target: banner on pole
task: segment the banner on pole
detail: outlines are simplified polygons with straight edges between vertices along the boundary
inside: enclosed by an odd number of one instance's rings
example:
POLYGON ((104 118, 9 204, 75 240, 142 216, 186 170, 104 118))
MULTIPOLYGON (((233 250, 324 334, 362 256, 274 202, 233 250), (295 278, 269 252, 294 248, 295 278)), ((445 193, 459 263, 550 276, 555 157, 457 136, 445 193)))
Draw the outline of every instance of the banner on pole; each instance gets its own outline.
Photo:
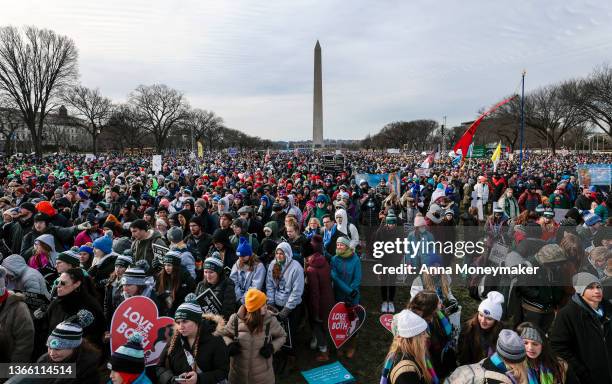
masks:
POLYGON ((577 164, 576 168, 578 176, 578 180, 580 185, 589 186, 593 185, 595 186, 612 185, 612 164, 577 164))

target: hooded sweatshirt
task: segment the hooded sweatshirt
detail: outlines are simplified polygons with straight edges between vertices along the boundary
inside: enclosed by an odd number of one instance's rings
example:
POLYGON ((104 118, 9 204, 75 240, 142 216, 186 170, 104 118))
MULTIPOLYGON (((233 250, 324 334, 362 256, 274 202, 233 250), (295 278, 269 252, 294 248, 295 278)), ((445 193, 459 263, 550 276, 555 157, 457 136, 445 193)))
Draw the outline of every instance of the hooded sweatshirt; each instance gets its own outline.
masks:
POLYGON ((302 300, 302 296, 304 289, 304 272, 300 262, 293 259, 293 254, 290 245, 285 242, 281 242, 276 248, 282 250, 285 255, 285 260, 281 266, 279 281, 275 280, 273 276, 274 268, 279 262, 275 259, 271 262, 268 268, 266 282, 266 291, 269 304, 281 307, 286 307, 292 310, 300 304, 302 300))

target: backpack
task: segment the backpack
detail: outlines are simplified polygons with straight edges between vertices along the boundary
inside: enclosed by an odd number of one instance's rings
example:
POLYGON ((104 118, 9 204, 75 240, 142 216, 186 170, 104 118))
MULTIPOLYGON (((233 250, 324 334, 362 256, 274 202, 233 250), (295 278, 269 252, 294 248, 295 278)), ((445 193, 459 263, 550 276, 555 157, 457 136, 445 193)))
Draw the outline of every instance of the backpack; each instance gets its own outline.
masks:
POLYGON ((411 360, 401 360, 395 365, 389 374, 389 381, 391 384, 395 384, 396 380, 402 373, 411 372, 416 372, 420 380, 422 378, 422 374, 416 364, 411 360))
POLYGON ((483 360, 478 363, 458 367, 449 377, 445 379, 444 384, 488 384, 490 379, 505 384, 512 384, 511 379, 504 374, 487 370, 482 366, 483 360))

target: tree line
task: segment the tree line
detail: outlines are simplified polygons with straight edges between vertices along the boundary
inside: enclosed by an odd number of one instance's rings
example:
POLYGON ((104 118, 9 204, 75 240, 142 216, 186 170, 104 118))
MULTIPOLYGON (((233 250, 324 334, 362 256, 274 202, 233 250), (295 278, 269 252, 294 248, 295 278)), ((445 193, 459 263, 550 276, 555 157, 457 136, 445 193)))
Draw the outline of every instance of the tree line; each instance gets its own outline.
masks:
MULTIPOLYGON (((526 94, 524 100, 524 116, 525 122, 524 145, 534 148, 550 149, 554 153, 561 147, 580 149, 589 138, 598 131, 605 133, 609 142, 612 137, 612 67, 605 64, 596 68, 586 77, 567 80, 556 84, 544 86, 526 94)), ((387 124, 376 134, 367 136, 361 143, 362 148, 405 148, 411 150, 426 150, 445 142, 447 148, 452 147, 467 128, 467 124, 446 129, 433 120, 414 120, 412 121, 397 121, 387 124)), ((516 150, 520 145, 521 99, 516 97, 485 119, 479 128, 475 137, 476 144, 483 144, 501 141, 516 150)))
MULTIPOLYGON (((102 94, 98 88, 89 88, 78 83, 78 49, 72 39, 49 30, 28 26, 21 29, 10 26, 0 27, 0 106, 5 113, 17 113, 29 131, 35 152, 40 156, 43 151, 43 140, 46 128, 45 119, 61 105, 66 105, 73 115, 83 122, 80 127, 92 138, 92 151, 96 153, 100 137, 125 147, 138 147, 149 139, 159 153, 169 147, 169 138, 174 135, 193 137, 192 143, 199 141, 210 150, 214 148, 237 147, 241 149, 268 148, 272 145, 270 141, 251 136, 226 126, 222 118, 211 111, 191 107, 184 93, 163 84, 141 85, 131 92, 126 103, 116 103, 102 94)), ((5 138, 13 134, 14 126, 4 124, 0 127, 5 138)))

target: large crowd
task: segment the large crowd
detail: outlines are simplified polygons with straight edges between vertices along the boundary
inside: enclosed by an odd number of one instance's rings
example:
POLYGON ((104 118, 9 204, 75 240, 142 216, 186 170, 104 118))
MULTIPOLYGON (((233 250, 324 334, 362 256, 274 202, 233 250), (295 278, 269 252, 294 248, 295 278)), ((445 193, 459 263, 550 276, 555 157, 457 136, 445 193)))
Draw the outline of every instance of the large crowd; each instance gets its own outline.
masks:
POLYGON ((11 159, 0 166, 0 346, 0 363, 76 363, 76 379, 37 379, 32 382, 69 383, 98 383, 110 379, 112 383, 271 384, 287 372, 300 368, 297 350, 312 348, 312 358, 321 365, 337 357, 356 360, 358 333, 335 351, 329 339, 328 316, 335 303, 344 302, 351 316, 361 301, 362 274, 375 239, 404 238, 414 241, 473 239, 485 242, 485 253, 457 261, 453 254, 435 253, 411 255, 409 263, 443 267, 460 262, 475 265, 537 266, 544 272, 526 281, 522 276, 506 277, 509 282, 484 276, 466 276, 470 296, 479 301, 478 310, 462 323, 449 320, 460 305, 448 275, 426 273, 399 286, 387 280, 380 288, 380 302, 367 310, 394 314, 392 330, 394 337, 384 361, 370 370, 381 370, 380 384, 446 383, 612 384, 612 194, 608 186, 580 185, 575 166, 581 163, 612 164, 612 154, 528 154, 519 168, 518 156, 500 161, 494 172, 488 159, 471 159, 454 166, 450 157, 440 156, 426 169, 421 168, 425 156, 418 153, 344 152, 342 166, 329 170, 323 152, 276 152, 204 153, 201 159, 183 152, 164 156, 161 170, 153 172, 151 158, 105 154, 93 160, 69 154, 11 159), (133 333, 124 344, 111 352, 112 318, 122 302, 137 295, 151 299, 161 316, 174 318, 174 326, 156 366, 146 366, 142 334, 133 333), (384 178, 373 186, 358 174, 399 174, 398 190, 384 178), (198 298, 211 290, 219 301, 217 313, 205 312, 198 298), (396 302, 396 289, 410 290, 409 303, 396 302), (288 335, 308 334, 309 345, 288 341, 288 335))

